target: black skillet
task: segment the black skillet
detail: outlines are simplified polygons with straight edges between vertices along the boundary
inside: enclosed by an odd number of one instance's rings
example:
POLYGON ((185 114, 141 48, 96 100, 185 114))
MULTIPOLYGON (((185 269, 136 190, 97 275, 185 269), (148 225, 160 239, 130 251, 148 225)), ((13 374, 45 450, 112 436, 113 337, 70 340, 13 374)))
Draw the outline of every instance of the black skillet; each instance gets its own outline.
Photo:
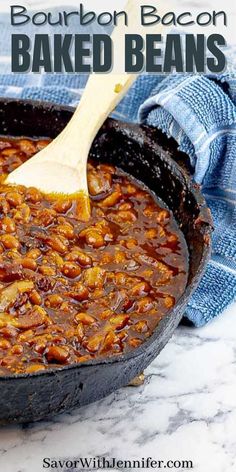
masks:
MULTIPOLYGON (((114 163, 143 182, 161 198, 172 211, 185 237, 189 252, 189 277, 186 290, 176 305, 159 324, 153 334, 144 344, 127 354, 108 359, 90 361, 40 373, 20 375, 16 377, 0 377, 0 424, 29 422, 47 418, 70 409, 96 401, 125 385, 148 366, 167 343, 184 314, 184 310, 189 299, 200 280, 209 257, 212 226, 210 213, 197 185, 193 184, 181 164, 188 162, 188 157, 177 151, 175 143, 167 138, 160 132, 151 128, 127 124, 109 119, 101 129, 93 145, 91 152, 93 159, 114 163)), ((0 99, 0 134, 15 136, 44 137, 54 138, 66 125, 73 111, 71 108, 38 102, 7 99, 0 99)))

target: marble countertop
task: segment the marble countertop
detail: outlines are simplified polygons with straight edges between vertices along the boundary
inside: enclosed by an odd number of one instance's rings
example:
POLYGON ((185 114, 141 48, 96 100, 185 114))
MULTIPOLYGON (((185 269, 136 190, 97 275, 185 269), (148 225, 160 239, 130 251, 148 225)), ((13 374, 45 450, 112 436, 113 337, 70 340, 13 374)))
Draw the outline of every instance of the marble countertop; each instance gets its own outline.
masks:
POLYGON ((0 470, 6 472, 43 472, 42 461, 43 457, 60 458, 93 457, 98 456, 116 457, 122 460, 149 456, 163 460, 192 459, 195 472, 235 472, 236 468, 236 304, 228 309, 222 316, 204 328, 199 329, 179 327, 174 336, 158 357, 145 372, 145 383, 139 387, 126 387, 116 392, 105 399, 94 404, 57 417, 52 422, 42 422, 25 426, 8 426, 0 429, 0 470))
MULTIPOLYGON (((193 461, 195 472, 235 472, 236 468, 236 304, 228 309, 220 318, 203 328, 199 329, 179 327, 174 336, 158 357, 145 372, 145 383, 139 387, 127 387, 94 404, 57 417, 52 422, 42 422, 25 426, 12 426, 0 428, 0 472, 43 472, 42 461, 43 457, 60 458, 67 458, 104 456, 128 459, 152 456, 157 459, 166 460, 188 459, 193 461)), ((218 0, 198 1, 183 0, 182 7, 189 5, 204 9, 211 7, 222 10, 222 2, 218 0)), ((64 3, 57 0, 26 0, 23 4, 37 8, 47 5, 64 3)), ((224 5, 232 20, 236 15, 232 0, 225 0, 224 5)), ((13 2, 7 1, 1 2, 0 11, 4 10, 13 2)), ((232 35, 236 34, 232 27, 232 35)))

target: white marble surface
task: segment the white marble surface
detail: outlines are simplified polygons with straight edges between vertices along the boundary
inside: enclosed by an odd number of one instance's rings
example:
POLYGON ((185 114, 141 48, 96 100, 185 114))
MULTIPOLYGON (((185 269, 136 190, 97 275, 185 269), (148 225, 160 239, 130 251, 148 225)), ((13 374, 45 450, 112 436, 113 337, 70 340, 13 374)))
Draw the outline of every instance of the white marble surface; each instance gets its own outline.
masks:
POLYGON ((25 427, 10 426, 0 429, 0 472, 42 472, 42 457, 61 458, 92 457, 102 455, 123 459, 150 456, 160 459, 191 459, 194 464, 194 472, 235 472, 236 468, 236 305, 232 305, 220 318, 203 328, 199 329, 180 327, 160 355, 147 370, 145 384, 140 387, 127 387, 94 404, 57 417, 52 422, 43 422, 25 427))

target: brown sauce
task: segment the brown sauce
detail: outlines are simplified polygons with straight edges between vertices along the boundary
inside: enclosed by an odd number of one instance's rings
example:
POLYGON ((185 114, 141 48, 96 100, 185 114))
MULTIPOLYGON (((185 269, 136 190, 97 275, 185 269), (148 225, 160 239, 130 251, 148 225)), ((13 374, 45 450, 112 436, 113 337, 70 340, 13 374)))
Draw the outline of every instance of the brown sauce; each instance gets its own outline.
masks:
POLYGON ((0 184, 0 375, 37 372, 46 369, 127 352, 139 346, 149 337, 159 322, 175 304, 184 291, 187 282, 188 260, 186 243, 171 213, 141 184, 116 167, 88 162, 88 178, 91 201, 91 217, 88 223, 80 220, 79 201, 67 198, 54 199, 33 188, 4 185, 4 177, 46 145, 50 140, 0 138, 0 172, 2 176, 0 184))

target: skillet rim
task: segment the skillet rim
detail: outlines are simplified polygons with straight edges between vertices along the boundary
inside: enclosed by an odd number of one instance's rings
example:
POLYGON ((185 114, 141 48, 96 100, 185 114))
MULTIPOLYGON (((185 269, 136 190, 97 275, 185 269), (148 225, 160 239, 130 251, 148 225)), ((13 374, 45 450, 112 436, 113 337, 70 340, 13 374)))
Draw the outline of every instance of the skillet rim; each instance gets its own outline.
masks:
MULTIPOLYGON (((171 323, 176 314, 190 297, 203 276, 205 269, 211 253, 211 236, 213 229, 211 214, 205 199, 200 190, 200 186, 193 181, 192 179, 171 156, 172 151, 168 150, 168 157, 165 153, 162 158, 171 168, 175 174, 181 175, 187 186, 189 191, 194 198, 199 209, 199 214, 198 218, 202 218, 201 225, 201 230, 207 237, 207 242, 204 242, 201 260, 192 280, 183 293, 174 307, 168 311, 164 317, 160 321, 148 339, 138 347, 124 354, 114 355, 103 359, 94 359, 81 363, 75 363, 56 368, 50 368, 39 372, 8 375, 4 375, 0 376, 0 382, 21 380, 44 376, 56 376, 65 371, 101 365, 114 364, 122 361, 125 362, 138 357, 156 340, 171 323)), ((28 105, 33 108, 42 109, 47 113, 58 112, 67 112, 73 114, 75 107, 66 105, 60 105, 52 102, 27 99, 2 97, 0 95, 0 104, 7 106, 9 104, 23 105, 28 105)), ((148 143, 152 150, 158 152, 161 147, 151 139, 145 132, 158 130, 154 127, 125 122, 112 118, 108 118, 105 122, 103 126, 111 125, 116 128, 125 129, 131 132, 134 139, 136 133, 140 140, 140 132, 148 143)))

